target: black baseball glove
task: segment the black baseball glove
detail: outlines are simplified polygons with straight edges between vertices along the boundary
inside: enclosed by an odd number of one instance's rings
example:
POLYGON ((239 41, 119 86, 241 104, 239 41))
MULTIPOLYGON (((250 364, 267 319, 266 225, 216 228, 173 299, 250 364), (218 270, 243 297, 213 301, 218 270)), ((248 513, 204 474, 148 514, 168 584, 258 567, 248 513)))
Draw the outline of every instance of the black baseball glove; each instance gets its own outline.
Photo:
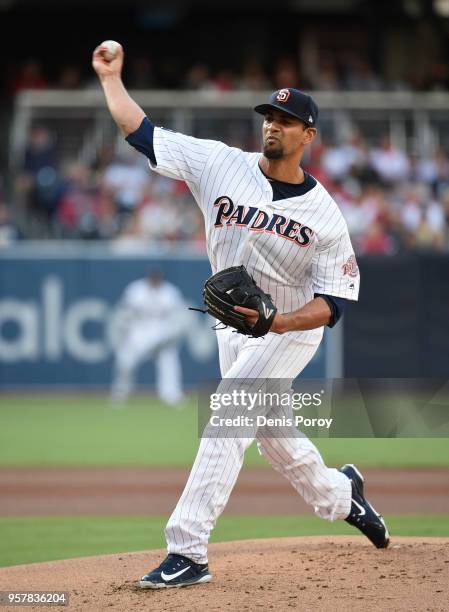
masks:
POLYGON ((243 266, 234 266, 221 271, 212 276, 206 281, 203 292, 204 301, 207 307, 206 312, 218 319, 225 325, 235 328, 237 332, 254 337, 260 337, 268 334, 277 310, 271 299, 270 295, 266 294, 255 282, 243 266), (234 310, 236 305, 255 310, 259 313, 257 323, 251 327, 247 322, 245 315, 234 310))

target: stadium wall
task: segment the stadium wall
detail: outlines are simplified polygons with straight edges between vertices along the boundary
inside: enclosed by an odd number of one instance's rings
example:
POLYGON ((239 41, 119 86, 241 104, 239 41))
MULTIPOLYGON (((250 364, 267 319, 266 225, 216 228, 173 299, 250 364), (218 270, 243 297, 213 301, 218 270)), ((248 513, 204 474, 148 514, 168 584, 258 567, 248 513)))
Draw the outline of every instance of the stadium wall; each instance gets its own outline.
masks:
MULTIPOLYGON (((168 280, 179 287, 189 305, 202 307, 201 297, 204 280, 211 274, 209 263, 205 256, 183 253, 176 256, 157 256, 123 254, 106 247, 95 248, 85 245, 67 250, 54 245, 45 249, 28 248, 4 252, 0 257, 0 387, 4 390, 39 386, 52 387, 106 388, 112 378, 115 307, 123 290, 129 282, 143 275, 148 268, 157 266, 168 280)), ((192 325, 182 344, 182 362, 184 381, 190 388, 219 377, 218 354, 215 335, 211 328, 214 323, 213 319, 200 313, 192 313, 192 325)), ((339 376, 341 372, 341 348, 338 331, 329 335, 304 375, 311 377, 339 376)), ((139 369, 138 382, 141 386, 152 385, 154 381, 154 369, 151 362, 147 362, 139 369)))
POLYGON ((358 259, 362 280, 359 303, 349 304, 346 310, 344 332, 344 354, 345 376, 357 378, 362 377, 416 377, 425 378, 440 377, 447 378, 449 370, 449 254, 411 253, 390 257, 366 256, 358 259))

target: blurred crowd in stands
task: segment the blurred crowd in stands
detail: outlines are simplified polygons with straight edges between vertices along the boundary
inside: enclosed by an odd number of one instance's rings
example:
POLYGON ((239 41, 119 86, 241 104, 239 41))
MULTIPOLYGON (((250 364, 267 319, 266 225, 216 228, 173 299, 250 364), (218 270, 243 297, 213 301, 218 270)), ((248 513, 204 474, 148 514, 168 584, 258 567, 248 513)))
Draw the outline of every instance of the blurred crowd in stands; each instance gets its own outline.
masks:
POLYGON ((449 250, 449 159, 443 151, 439 151, 431 158, 419 159, 408 157, 403 151, 394 147, 385 135, 378 147, 368 147, 360 136, 356 135, 344 144, 318 146, 312 149, 312 154, 308 168, 314 176, 324 184, 338 203, 346 219, 355 249, 359 253, 393 254, 406 250, 449 250))
MULTIPOLYGON (((100 150, 91 161, 60 161, 53 135, 44 125, 36 125, 31 131, 24 156, 24 160, 12 190, 14 202, 9 201, 0 175, 0 246, 25 238, 97 239, 169 241, 188 240, 204 248, 204 232, 201 214, 184 183, 168 180, 148 171, 146 159, 125 144, 117 156, 112 149, 100 150)), ((358 253, 394 253, 409 249, 449 250, 449 159, 441 150, 433 158, 416 159, 395 148, 386 137, 375 146, 369 146, 359 134, 354 134, 346 143, 319 141, 305 160, 305 167, 335 196, 346 218, 358 253)), ((388 82, 360 57, 348 55, 344 57, 322 57, 319 69, 310 77, 300 74, 295 57, 281 57, 268 73, 256 58, 247 58, 239 72, 228 69, 212 70, 207 64, 199 63, 182 70, 168 61, 155 65, 147 56, 127 58, 126 84, 130 89, 171 88, 208 91, 246 90, 258 91, 284 87, 296 87, 318 91, 449 90, 449 65, 435 63, 423 78, 416 74, 402 81, 388 82)), ((11 98, 22 90, 54 88, 78 90, 100 86, 93 72, 85 76, 77 65, 65 65, 57 76, 48 77, 39 61, 29 60, 8 80, 7 91, 11 98)), ((227 144, 258 150, 258 143, 237 141, 243 131, 235 129, 236 140, 227 144)))
MULTIPOLYGON (((22 169, 16 178, 15 193, 16 201, 7 207, 0 188, 0 246, 21 238, 112 239, 125 244, 141 241, 189 241, 204 249, 204 233, 202 216, 185 184, 167 179, 149 171, 146 158, 124 143, 116 155, 111 148, 99 151, 91 163, 75 161, 59 165, 51 133, 43 126, 36 125, 31 132, 22 169)), ((392 145, 386 136, 376 147, 369 147, 359 134, 355 134, 345 143, 335 143, 323 141, 314 144, 303 166, 327 188, 337 201, 347 221, 356 251, 360 253, 392 254, 411 249, 449 250, 449 159, 443 151, 438 151, 433 158, 413 159, 392 145)))
MULTIPOLYGON (((215 69, 206 63, 200 62, 186 67, 169 61, 153 62, 150 56, 138 55, 127 58, 126 72, 124 76, 127 87, 133 89, 175 89, 227 91, 240 90, 258 91, 289 87, 319 91, 377 91, 382 90, 399 91, 403 90, 418 91, 449 91, 449 65, 443 61, 434 61, 422 74, 414 70, 409 74, 392 80, 374 69, 372 65, 360 55, 347 53, 339 56, 323 55, 316 66, 311 67, 308 74, 302 73, 295 56, 288 55, 279 57, 270 69, 265 68, 259 58, 248 56, 238 71, 227 66, 215 69)), ((80 66, 73 64, 64 65, 57 74, 47 74, 41 62, 31 59, 13 69, 7 81, 6 92, 11 97, 26 89, 77 89, 98 87, 98 81, 93 73, 82 71, 80 66)))

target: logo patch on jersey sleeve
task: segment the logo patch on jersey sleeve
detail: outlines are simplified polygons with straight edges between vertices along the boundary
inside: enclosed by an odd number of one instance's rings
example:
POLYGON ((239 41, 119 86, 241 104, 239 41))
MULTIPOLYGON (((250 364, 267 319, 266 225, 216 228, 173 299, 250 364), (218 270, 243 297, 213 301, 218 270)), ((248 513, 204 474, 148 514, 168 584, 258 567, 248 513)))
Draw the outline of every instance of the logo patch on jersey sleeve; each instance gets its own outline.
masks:
POLYGON ((289 89, 281 89, 276 97, 276 100, 282 103, 286 103, 290 96, 290 92, 289 89))
POLYGON ((347 261, 342 267, 343 273, 343 275, 347 275, 351 277, 355 277, 359 274, 359 270, 355 256, 356 255, 351 255, 347 261))

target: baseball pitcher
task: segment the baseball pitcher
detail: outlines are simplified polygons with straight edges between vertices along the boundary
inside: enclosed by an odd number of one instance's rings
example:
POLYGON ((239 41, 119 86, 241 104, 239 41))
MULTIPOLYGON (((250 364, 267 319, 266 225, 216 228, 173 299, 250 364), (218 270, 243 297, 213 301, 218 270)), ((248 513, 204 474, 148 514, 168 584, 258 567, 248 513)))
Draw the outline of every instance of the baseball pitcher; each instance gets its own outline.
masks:
MULTIPOLYGON (((336 325, 347 300, 358 300, 359 272, 345 221, 335 201, 318 181, 302 169, 300 163, 305 149, 315 138, 318 109, 311 97, 295 89, 282 89, 273 93, 268 102, 254 108, 263 116, 263 152, 249 153, 217 141, 199 139, 157 127, 128 94, 122 82, 123 51, 120 46, 113 60, 105 59, 106 49, 100 45, 93 53, 93 66, 100 79, 111 114, 128 143, 148 157, 150 169, 165 176, 185 181, 204 215, 208 254, 214 275, 205 289, 206 308, 228 326, 217 334, 222 378, 221 389, 226 389, 232 380, 294 380, 313 357, 322 338, 324 325, 336 325)), ((388 546, 389 535, 384 521, 364 497, 364 477, 350 463, 339 469, 327 467, 315 446, 305 437, 261 436, 256 428, 250 436, 203 436, 189 479, 165 530, 169 556, 158 566, 140 579, 141 588, 179 587, 210 581, 207 547, 210 534, 229 497, 242 465, 245 451, 255 438, 260 451, 277 471, 285 476, 318 516, 328 520, 343 519, 361 530, 377 548, 388 546)))

